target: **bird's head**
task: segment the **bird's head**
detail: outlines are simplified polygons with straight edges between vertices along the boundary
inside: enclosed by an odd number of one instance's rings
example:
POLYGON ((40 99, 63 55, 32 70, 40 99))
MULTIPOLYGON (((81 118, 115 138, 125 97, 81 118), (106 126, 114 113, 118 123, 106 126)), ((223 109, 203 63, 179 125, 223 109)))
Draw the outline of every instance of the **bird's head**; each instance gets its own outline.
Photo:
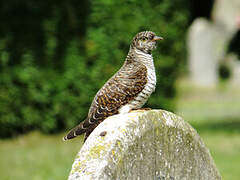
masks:
POLYGON ((163 38, 159 36, 157 36, 154 32, 150 31, 144 31, 139 33, 133 38, 133 40, 131 46, 133 48, 135 48, 145 53, 150 54, 151 54, 152 50, 156 48, 156 45, 158 40, 163 40, 163 38))

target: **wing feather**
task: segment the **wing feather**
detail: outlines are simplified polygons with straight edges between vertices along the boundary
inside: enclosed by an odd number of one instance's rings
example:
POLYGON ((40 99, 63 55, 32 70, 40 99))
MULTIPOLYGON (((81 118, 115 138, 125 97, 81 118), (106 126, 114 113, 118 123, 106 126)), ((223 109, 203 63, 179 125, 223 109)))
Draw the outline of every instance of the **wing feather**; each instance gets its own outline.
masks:
MULTIPOLYGON (((93 121, 92 117, 98 117, 94 120, 98 124, 104 120, 107 117, 118 113, 119 108, 135 98, 144 88, 147 81, 147 69, 142 63, 136 62, 128 65, 124 66, 107 82, 105 84, 99 91, 96 95, 93 101, 89 111, 88 117, 89 121, 93 121)), ((87 120, 84 124, 84 126, 88 126, 87 120)))
POLYGON ((132 100, 142 91, 145 86, 147 82, 147 69, 144 65, 139 62, 134 62, 129 64, 125 64, 112 78, 105 83, 103 87, 99 90, 94 99, 92 103, 88 114, 88 118, 83 122, 79 125, 71 130, 65 138, 65 140, 71 138, 75 137, 75 135, 80 135, 80 133, 86 132, 85 140, 97 125, 101 123, 105 119, 110 116, 118 113, 119 108, 132 100), (84 130, 78 130, 82 128, 82 127, 84 127, 84 130))

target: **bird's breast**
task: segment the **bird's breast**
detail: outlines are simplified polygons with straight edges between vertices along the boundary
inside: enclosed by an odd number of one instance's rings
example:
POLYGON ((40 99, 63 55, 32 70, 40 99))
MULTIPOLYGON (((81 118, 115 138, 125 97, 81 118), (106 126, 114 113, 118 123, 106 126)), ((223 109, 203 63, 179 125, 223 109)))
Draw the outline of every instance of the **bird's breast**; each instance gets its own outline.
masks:
POLYGON ((133 109, 137 108, 141 108, 146 102, 152 93, 153 92, 155 91, 156 83, 156 78, 155 69, 150 67, 147 67, 147 83, 146 83, 144 88, 143 89, 130 103, 133 109))
POLYGON ((146 54, 140 51, 136 51, 136 53, 137 57, 142 64, 146 66, 147 70, 147 82, 141 92, 132 100, 120 108, 119 113, 126 113, 130 111, 132 109, 137 109, 142 107, 146 102, 152 93, 153 92, 155 91, 156 83, 156 78, 155 69, 153 61, 152 55, 146 54))

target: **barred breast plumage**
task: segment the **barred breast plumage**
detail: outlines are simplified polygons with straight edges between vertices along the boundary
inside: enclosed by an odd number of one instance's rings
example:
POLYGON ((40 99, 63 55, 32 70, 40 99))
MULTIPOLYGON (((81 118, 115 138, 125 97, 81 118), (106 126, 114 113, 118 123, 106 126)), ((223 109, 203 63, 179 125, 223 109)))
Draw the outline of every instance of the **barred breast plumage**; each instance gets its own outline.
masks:
POLYGON ((128 113, 130 110, 140 108, 143 106, 151 94, 155 90, 156 82, 156 77, 152 54, 151 55, 152 50, 156 47, 156 41, 163 38, 156 36, 154 32, 149 31, 145 31, 137 34, 134 38, 130 48, 129 52, 123 65, 117 73, 105 83, 103 87, 98 91, 92 103, 86 120, 81 123, 70 131, 64 138, 64 140, 70 139, 75 137, 81 134, 85 133, 85 140, 99 123, 100 123, 109 116, 120 113, 128 113))

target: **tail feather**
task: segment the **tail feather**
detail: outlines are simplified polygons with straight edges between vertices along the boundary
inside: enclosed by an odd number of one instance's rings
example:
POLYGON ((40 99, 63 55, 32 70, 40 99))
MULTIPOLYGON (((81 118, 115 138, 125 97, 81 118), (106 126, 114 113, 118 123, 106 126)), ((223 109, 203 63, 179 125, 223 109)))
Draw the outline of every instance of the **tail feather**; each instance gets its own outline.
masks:
POLYGON ((65 141, 76 137, 77 136, 82 134, 86 132, 86 128, 83 128, 83 125, 84 121, 82 122, 78 125, 69 131, 67 135, 63 137, 63 141, 65 141))

